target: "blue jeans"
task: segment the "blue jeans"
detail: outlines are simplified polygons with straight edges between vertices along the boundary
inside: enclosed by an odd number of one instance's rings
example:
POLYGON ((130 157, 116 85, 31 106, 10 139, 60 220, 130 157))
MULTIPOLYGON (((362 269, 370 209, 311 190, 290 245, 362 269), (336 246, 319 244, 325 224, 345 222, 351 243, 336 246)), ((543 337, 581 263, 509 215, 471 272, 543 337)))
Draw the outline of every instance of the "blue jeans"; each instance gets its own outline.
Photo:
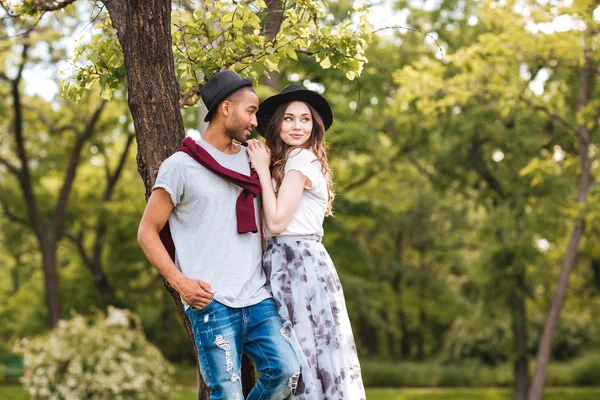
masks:
POLYGON ((200 370, 205 382, 211 391, 210 398, 214 400, 220 399, 233 400, 244 399, 240 380, 241 372, 241 359, 244 352, 256 365, 258 371, 262 373, 249 395, 247 400, 264 399, 274 400, 287 398, 297 383, 300 369, 299 363, 292 347, 286 338, 274 300, 267 299, 255 305, 242 308, 231 308, 214 300, 205 307, 199 310, 189 307, 186 311, 192 326, 198 351, 200 370))

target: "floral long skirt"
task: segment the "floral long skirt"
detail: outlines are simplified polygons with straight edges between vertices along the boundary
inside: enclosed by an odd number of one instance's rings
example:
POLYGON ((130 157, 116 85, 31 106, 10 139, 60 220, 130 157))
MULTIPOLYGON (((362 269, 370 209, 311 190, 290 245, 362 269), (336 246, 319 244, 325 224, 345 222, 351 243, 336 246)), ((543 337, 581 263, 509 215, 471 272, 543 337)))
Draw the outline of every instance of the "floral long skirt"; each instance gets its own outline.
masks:
POLYGON ((301 367, 301 376, 291 398, 301 400, 328 399, 361 400, 366 399, 357 352, 346 307, 341 284, 334 265, 318 236, 281 236, 268 239, 263 258, 263 266, 269 280, 271 290, 283 322, 282 334, 289 339, 298 357, 301 367))

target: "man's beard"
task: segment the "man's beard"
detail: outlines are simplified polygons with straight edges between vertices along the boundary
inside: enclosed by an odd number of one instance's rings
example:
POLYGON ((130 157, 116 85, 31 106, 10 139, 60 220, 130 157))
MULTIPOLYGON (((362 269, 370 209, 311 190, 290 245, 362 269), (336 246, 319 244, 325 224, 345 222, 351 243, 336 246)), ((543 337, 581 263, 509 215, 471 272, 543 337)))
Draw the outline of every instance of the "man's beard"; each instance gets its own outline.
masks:
POLYGON ((234 140, 241 142, 246 142, 246 132, 247 126, 242 125, 237 117, 237 115, 233 115, 232 122, 230 126, 226 126, 225 129, 227 136, 234 140))

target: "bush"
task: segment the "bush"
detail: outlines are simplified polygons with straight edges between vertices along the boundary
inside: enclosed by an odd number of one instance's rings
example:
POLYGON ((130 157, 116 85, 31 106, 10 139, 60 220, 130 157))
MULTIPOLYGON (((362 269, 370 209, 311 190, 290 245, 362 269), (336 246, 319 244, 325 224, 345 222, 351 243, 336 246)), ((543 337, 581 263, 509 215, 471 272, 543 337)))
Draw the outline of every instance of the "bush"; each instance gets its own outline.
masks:
MULTIPOLYGON (((595 320, 591 315, 584 313, 568 312, 566 310, 561 313, 560 322, 557 327, 553 337, 551 355, 552 360, 559 361, 565 361, 573 358, 593 346, 593 341, 597 336, 597 328, 595 320)), ((531 354, 534 355, 538 348, 545 320, 541 318, 544 315, 536 315, 531 321, 532 328, 530 330, 530 344, 531 354)))
POLYGON ((75 314, 69 321, 60 321, 58 327, 45 335, 18 341, 14 348, 16 352, 23 355, 26 372, 21 380, 30 395, 37 399, 92 399, 96 400, 111 399, 167 399, 172 388, 171 376, 173 369, 157 348, 147 341, 142 331, 139 319, 129 311, 109 307, 107 317, 100 313, 91 319, 75 314))
POLYGON ((446 335, 444 342, 444 347, 441 355, 442 361, 454 363, 466 360, 476 360, 488 365, 495 365, 507 361, 509 350, 511 345, 510 326, 508 320, 500 318, 490 319, 478 313, 469 319, 460 317, 455 320, 446 335))
POLYGON ((442 364, 438 362, 430 361, 422 363, 406 362, 387 362, 367 361, 361 363, 363 381, 366 387, 475 387, 504 386, 510 386, 512 381, 511 368, 507 365, 492 367, 476 363, 442 364))
MULTIPOLYGON (((366 387, 386 387, 390 388, 415 387, 512 387, 514 377, 512 367, 509 363, 493 366, 486 365, 476 362, 464 362, 445 364, 432 360, 420 363, 412 362, 394 362, 367 360, 361 362, 363 380, 366 387)), ((546 383, 548 387, 588 386, 600 386, 600 353, 597 352, 568 362, 554 362, 548 365, 546 383)), ((535 368, 535 361, 530 359, 530 377, 535 368)))
POLYGON ((575 384, 579 386, 595 386, 600 385, 600 353, 593 353, 578 360, 575 364, 573 373, 575 384))

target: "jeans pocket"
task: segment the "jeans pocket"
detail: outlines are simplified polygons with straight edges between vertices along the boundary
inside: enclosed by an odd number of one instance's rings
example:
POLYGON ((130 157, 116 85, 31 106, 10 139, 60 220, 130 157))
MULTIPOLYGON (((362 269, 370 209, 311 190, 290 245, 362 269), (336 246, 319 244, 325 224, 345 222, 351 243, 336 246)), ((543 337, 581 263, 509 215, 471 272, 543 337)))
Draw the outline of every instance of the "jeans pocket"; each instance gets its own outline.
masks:
POLYGON ((209 303, 202 308, 199 309, 191 307, 195 313, 203 313, 215 303, 215 299, 213 297, 209 303))

